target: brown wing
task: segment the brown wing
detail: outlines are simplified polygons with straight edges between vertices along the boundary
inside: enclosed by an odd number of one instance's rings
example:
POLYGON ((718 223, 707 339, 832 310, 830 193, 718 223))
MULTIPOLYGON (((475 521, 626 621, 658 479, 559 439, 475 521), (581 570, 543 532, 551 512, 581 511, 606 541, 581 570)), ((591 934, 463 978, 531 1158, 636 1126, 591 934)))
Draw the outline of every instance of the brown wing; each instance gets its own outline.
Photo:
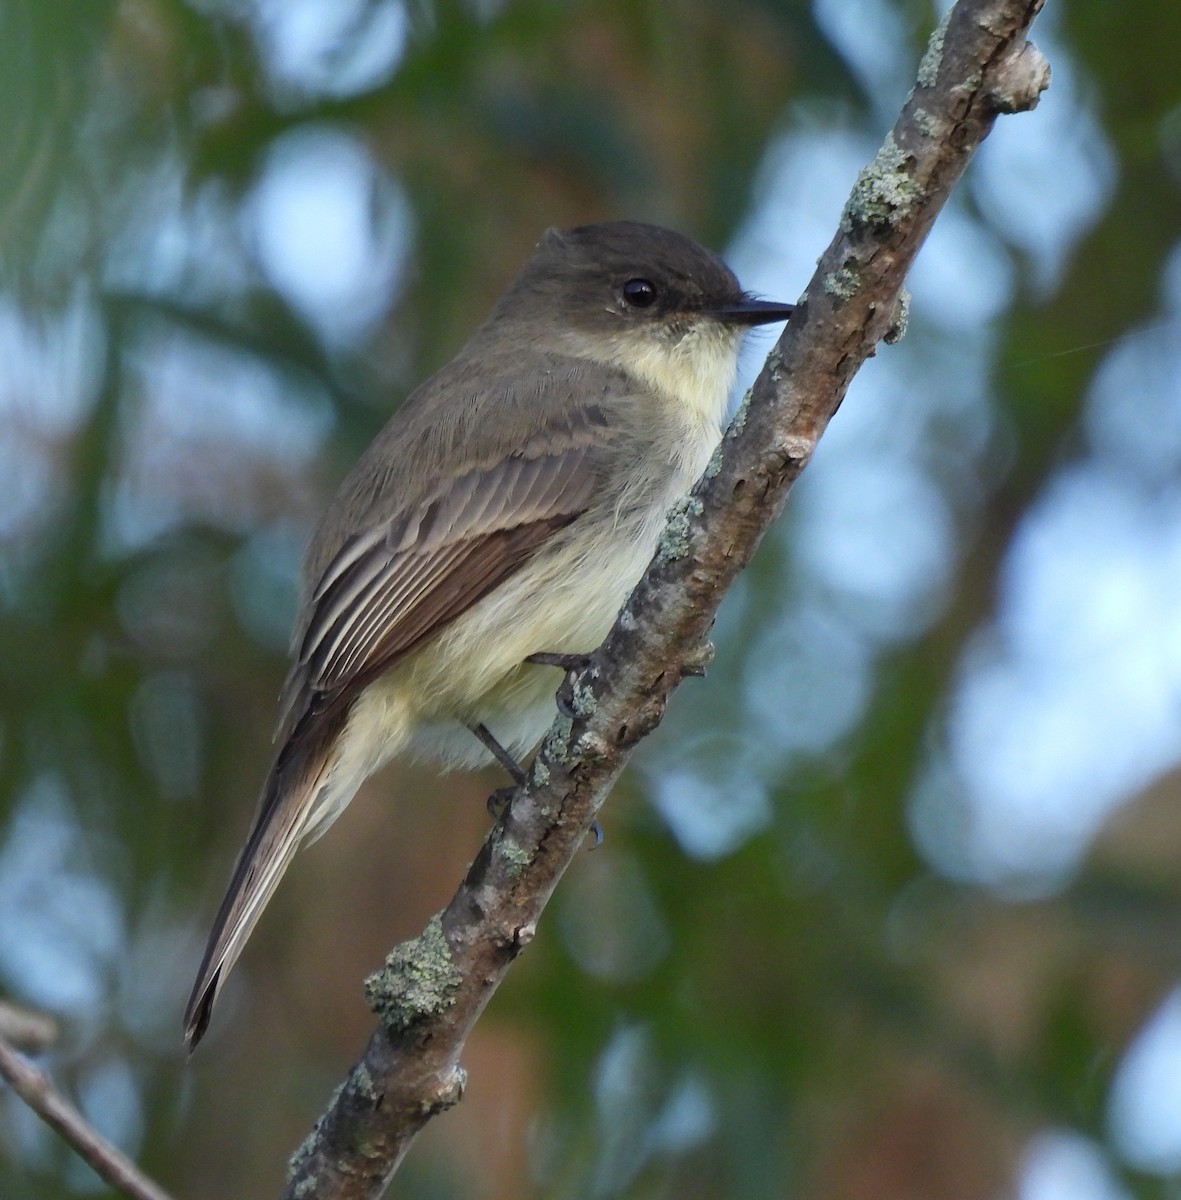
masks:
POLYGON ((599 408, 589 407, 567 422, 557 437, 551 429, 533 445, 492 466, 460 475, 409 511, 403 511, 348 540, 328 566, 316 586, 296 660, 285 689, 281 730, 300 723, 300 717, 348 704, 364 685, 447 625, 516 571, 556 530, 576 519, 590 505, 601 483, 605 417, 599 408))

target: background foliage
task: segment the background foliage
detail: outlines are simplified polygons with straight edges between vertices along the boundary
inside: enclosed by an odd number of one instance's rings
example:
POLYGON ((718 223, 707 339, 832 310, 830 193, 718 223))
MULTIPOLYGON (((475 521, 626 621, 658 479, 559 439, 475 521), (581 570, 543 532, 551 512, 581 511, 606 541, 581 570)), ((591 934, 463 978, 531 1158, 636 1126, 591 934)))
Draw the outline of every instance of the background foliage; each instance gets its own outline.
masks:
MULTIPOLYGON (((1181 757, 1181 256, 1178 252, 1181 8, 1052 0, 1036 31, 1056 78, 1037 113, 1002 122, 915 269, 911 335, 863 371, 783 521, 725 607, 710 679, 687 687, 606 808, 605 847, 580 859, 468 1050, 469 1095, 416 1146, 393 1191, 404 1197, 1070 1197, 1173 1196, 1181 1163, 1177 758, 1181 757)), ((333 485, 405 392, 459 346, 545 227, 625 215, 671 224, 726 252, 747 285, 792 300, 828 239, 851 181, 894 117, 937 13, 919 0, 687 0, 240 0, 7 0, 0 21, 0 994, 59 1013, 67 1033, 47 1065, 96 1122, 182 1198, 266 1195, 371 1026, 358 981, 446 900, 487 827, 483 798, 500 781, 392 767, 295 867, 265 918, 199 1054, 183 1060, 179 1019, 204 936, 264 774, 302 540, 333 485)), ((0 1193, 12 1200, 93 1194, 98 1183, 9 1096, 0 1093, 0 1193)))

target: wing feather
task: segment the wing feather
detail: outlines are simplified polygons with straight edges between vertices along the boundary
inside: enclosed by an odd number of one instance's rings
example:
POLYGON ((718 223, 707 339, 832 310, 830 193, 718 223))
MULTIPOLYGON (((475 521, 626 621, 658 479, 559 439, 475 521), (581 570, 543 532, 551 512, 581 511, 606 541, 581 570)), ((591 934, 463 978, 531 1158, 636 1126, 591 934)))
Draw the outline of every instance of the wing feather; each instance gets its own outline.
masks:
POLYGON ((444 481, 412 508, 395 511, 378 524, 348 539, 315 583, 296 660, 285 691, 280 729, 293 727, 310 708, 340 707, 362 686, 449 623, 520 567, 558 529, 578 517, 593 501, 601 483, 604 449, 609 439, 605 410, 596 405, 564 417, 526 446, 498 462, 444 481))
POLYGON ((340 685, 363 666, 376 643, 396 625, 399 615, 412 611, 439 578, 461 558, 465 548, 463 543, 453 543, 443 547, 424 562, 401 564, 409 568, 401 571, 390 569, 392 562, 381 564, 360 602, 354 609, 343 613, 332 631, 333 641, 318 647, 316 656, 308 662, 311 686, 318 691, 326 691, 340 685))

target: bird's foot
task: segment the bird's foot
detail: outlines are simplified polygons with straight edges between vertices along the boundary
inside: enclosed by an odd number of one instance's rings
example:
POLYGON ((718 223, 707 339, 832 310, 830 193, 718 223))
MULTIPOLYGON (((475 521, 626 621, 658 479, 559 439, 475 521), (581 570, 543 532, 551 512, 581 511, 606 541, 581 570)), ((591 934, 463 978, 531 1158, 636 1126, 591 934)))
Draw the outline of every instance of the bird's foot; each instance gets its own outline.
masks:
POLYGON ((591 654, 559 653, 538 652, 527 656, 526 661, 531 663, 562 668, 568 672, 582 670, 590 663, 591 654))
POLYGON ((514 781, 514 785, 520 785, 525 782, 527 775, 525 770, 516 760, 497 740, 483 723, 469 726, 470 731, 475 735, 514 781))
POLYGON ((560 713, 572 721, 584 717, 588 714, 576 703, 574 691, 574 679, 590 664, 591 654, 539 652, 528 656, 526 661, 534 664, 557 667, 562 669, 567 673, 556 694, 556 704, 560 713))
POLYGON ((487 799, 486 805, 489 816, 495 821, 499 821, 506 815, 517 785, 512 785, 495 789, 487 799))

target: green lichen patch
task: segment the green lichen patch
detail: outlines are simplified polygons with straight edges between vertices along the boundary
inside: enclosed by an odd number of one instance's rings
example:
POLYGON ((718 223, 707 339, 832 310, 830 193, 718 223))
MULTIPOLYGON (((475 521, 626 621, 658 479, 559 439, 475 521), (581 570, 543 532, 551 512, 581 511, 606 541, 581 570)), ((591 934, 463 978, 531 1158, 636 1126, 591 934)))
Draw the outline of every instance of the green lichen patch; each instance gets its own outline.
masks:
POLYGON ((440 915, 435 915, 428 923, 422 934, 394 948, 383 967, 365 980, 364 991, 367 1004, 388 1028, 404 1030, 429 1017, 437 1015, 453 1005, 462 976, 454 964, 450 947, 443 932, 440 915))
POLYGON ((914 125, 922 135, 929 138, 934 136, 937 126, 935 118, 925 108, 917 107, 913 111, 912 116, 914 125))
POLYGON ((730 423, 727 436, 733 436, 742 431, 745 426, 752 396, 752 389, 748 389, 743 396, 730 423))
POLYGON ((531 856, 529 852, 514 841, 505 839, 498 848, 500 855, 507 864, 507 875, 514 880, 520 877, 531 861, 531 856))
POLYGON ((882 229, 889 229, 898 218, 906 215, 921 196, 921 188, 907 171, 908 156, 895 142, 891 133, 886 139, 872 162, 863 169, 858 177, 841 218, 843 232, 851 233, 856 227, 882 229))
POLYGON ((321 1186, 321 1181, 315 1177, 308 1177, 295 1184, 292 1193, 296 1200, 313 1200, 321 1186))
POLYGON ((687 556, 689 552, 689 536, 693 519, 701 514, 703 507, 701 500, 694 496, 686 496, 670 509, 666 526, 658 545, 656 559, 662 566, 687 556))
POLYGON ((824 282, 825 291, 843 301, 851 299, 861 282, 860 274, 855 265, 848 263, 825 275, 824 282))
MULTIPOLYGON (((307 1136, 294 1152, 289 1159, 287 1176, 288 1182, 294 1180, 317 1151, 319 1147, 319 1129, 317 1125, 307 1136)), ((298 1183, 296 1195, 300 1194, 298 1188, 303 1185, 298 1183)))
POLYGON ((929 88, 935 85, 942 60, 944 43, 951 15, 950 8, 930 37, 926 50, 921 60, 917 74, 917 81, 920 86, 929 88))
MULTIPOLYGON (((582 717, 589 717, 594 713, 597 707, 597 698, 591 681, 584 682, 581 677, 575 677, 571 684, 570 693, 571 707, 575 713, 582 717)), ((597 678, 598 673, 595 669, 591 674, 591 679, 597 678)))
POLYGON ((572 722, 569 717, 564 714, 559 714, 546 736, 540 752, 547 761, 568 764, 571 760, 567 743, 572 727, 572 722))

